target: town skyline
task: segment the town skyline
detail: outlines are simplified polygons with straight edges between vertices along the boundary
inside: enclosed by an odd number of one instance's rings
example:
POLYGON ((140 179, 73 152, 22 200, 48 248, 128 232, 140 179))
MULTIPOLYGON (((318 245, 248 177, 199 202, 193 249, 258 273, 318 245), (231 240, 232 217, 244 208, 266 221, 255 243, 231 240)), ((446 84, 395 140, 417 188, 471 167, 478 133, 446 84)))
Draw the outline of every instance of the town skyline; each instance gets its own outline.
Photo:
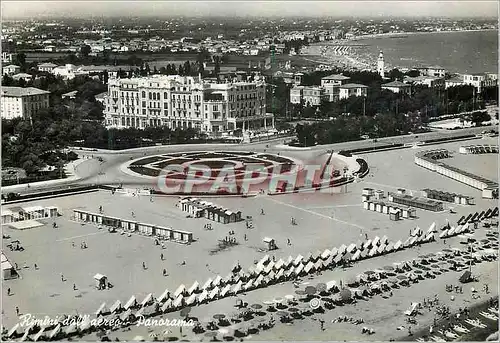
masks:
POLYGON ((359 17, 366 18, 389 17, 414 17, 483 18, 498 17, 498 3, 494 1, 441 1, 437 2, 423 1, 406 2, 402 1, 320 1, 308 2, 296 1, 260 1, 256 2, 236 1, 217 2, 213 1, 202 1, 170 2, 156 1, 120 2, 120 7, 116 8, 117 1, 80 1, 76 2, 54 1, 3 1, 2 6, 2 19, 54 18, 63 16, 74 18, 103 17, 158 17, 163 18, 183 16, 192 17, 280 17, 359 17), (363 2, 363 6, 358 5, 363 2))

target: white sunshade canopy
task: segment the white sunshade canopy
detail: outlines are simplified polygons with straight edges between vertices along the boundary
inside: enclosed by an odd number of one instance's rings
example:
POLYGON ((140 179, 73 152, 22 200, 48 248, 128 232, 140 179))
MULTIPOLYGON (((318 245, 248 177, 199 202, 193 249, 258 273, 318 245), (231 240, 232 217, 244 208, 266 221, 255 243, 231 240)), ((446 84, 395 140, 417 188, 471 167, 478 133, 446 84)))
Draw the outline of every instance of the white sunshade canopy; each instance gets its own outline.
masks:
POLYGON ((173 305, 175 308, 179 307, 182 303, 184 297, 182 296, 184 295, 179 295, 175 300, 173 303, 173 305))
POLYGON ((208 295, 209 295, 207 290, 203 290, 201 294, 198 297, 198 302, 200 303, 207 299, 208 295))
POLYGON ((136 305, 137 301, 136 302, 136 298, 133 294, 128 301, 126 303, 124 307, 126 309, 130 308, 131 307, 136 305))
POLYGON ((170 294, 168 287, 158 298, 157 300, 160 302, 162 302, 168 298, 170 294))
POLYGON ((185 289, 186 289, 184 284, 181 284, 178 288, 174 293, 174 298, 178 298, 178 296, 182 294, 183 292, 184 294, 185 289))
POLYGON ((144 306, 148 303, 153 299, 153 294, 151 293, 147 294, 146 296, 141 303, 142 306, 144 306))
POLYGON ((205 289, 207 289, 211 287, 213 279, 211 278, 209 278, 205 283, 202 288, 205 289))
POLYGON ((199 289, 199 285, 198 281, 195 281, 191 287, 189 288, 188 293, 189 294, 191 294, 199 289))

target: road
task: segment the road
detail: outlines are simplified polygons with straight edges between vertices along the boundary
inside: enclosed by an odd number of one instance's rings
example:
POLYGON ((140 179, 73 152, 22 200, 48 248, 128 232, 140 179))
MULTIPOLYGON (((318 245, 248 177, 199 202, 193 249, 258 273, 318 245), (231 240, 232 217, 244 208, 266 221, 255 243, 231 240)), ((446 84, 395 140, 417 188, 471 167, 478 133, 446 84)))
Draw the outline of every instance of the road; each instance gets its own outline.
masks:
MULTIPOLYGON (((283 138, 272 141, 240 144, 193 144, 158 146, 138 148, 117 151, 101 149, 94 151, 72 148, 71 150, 78 154, 80 158, 88 158, 76 167, 75 174, 79 180, 62 180, 56 185, 44 183, 31 184, 30 188, 18 188, 14 191, 22 194, 42 190, 65 188, 71 185, 106 184, 132 184, 138 187, 152 187, 149 181, 126 174, 121 170, 120 166, 127 161, 145 156, 170 152, 189 151, 226 150, 262 151, 266 150, 271 153, 286 152, 300 156, 304 160, 317 155, 318 151, 331 150, 337 151, 350 149, 365 148, 390 144, 404 144, 439 138, 454 137, 470 134, 479 134, 486 129, 492 129, 485 127, 475 127, 456 130, 422 133, 424 134, 399 136, 380 138, 376 143, 371 140, 354 141, 317 146, 301 149, 283 146, 283 138), (98 158, 102 159, 101 163, 98 158)), ((3 188, 2 192, 9 192, 8 188, 3 188)))

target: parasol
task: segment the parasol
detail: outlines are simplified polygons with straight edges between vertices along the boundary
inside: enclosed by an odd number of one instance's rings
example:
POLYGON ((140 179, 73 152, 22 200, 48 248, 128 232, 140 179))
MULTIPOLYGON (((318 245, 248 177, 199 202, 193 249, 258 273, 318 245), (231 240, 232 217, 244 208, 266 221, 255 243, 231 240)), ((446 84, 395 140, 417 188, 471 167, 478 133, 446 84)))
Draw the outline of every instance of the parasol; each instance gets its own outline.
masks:
POLYGON ((310 295, 314 295, 316 292, 316 288, 313 286, 307 286, 304 291, 305 291, 305 294, 310 295))
POLYGON ((226 317, 225 314, 217 314, 213 315, 213 318, 217 320, 221 320, 225 318, 226 317))
POLYGON ((277 311, 276 314, 277 315, 281 317, 285 317, 290 315, 290 313, 286 311, 277 311))
POLYGON ((321 292, 326 291, 327 287, 325 283, 320 283, 316 286, 316 290, 319 292, 321 292))

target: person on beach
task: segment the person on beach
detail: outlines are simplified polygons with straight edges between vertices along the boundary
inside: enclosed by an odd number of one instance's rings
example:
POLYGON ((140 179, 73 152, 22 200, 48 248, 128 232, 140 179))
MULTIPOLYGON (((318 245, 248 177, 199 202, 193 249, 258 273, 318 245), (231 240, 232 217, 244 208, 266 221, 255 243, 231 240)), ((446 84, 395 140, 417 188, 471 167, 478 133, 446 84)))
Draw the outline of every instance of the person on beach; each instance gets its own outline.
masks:
POLYGON ((11 294, 11 290, 9 287, 7 290, 7 295, 10 296, 11 294))
POLYGON ((161 253, 160 258, 163 262, 164 259, 164 257, 163 253, 161 253))

